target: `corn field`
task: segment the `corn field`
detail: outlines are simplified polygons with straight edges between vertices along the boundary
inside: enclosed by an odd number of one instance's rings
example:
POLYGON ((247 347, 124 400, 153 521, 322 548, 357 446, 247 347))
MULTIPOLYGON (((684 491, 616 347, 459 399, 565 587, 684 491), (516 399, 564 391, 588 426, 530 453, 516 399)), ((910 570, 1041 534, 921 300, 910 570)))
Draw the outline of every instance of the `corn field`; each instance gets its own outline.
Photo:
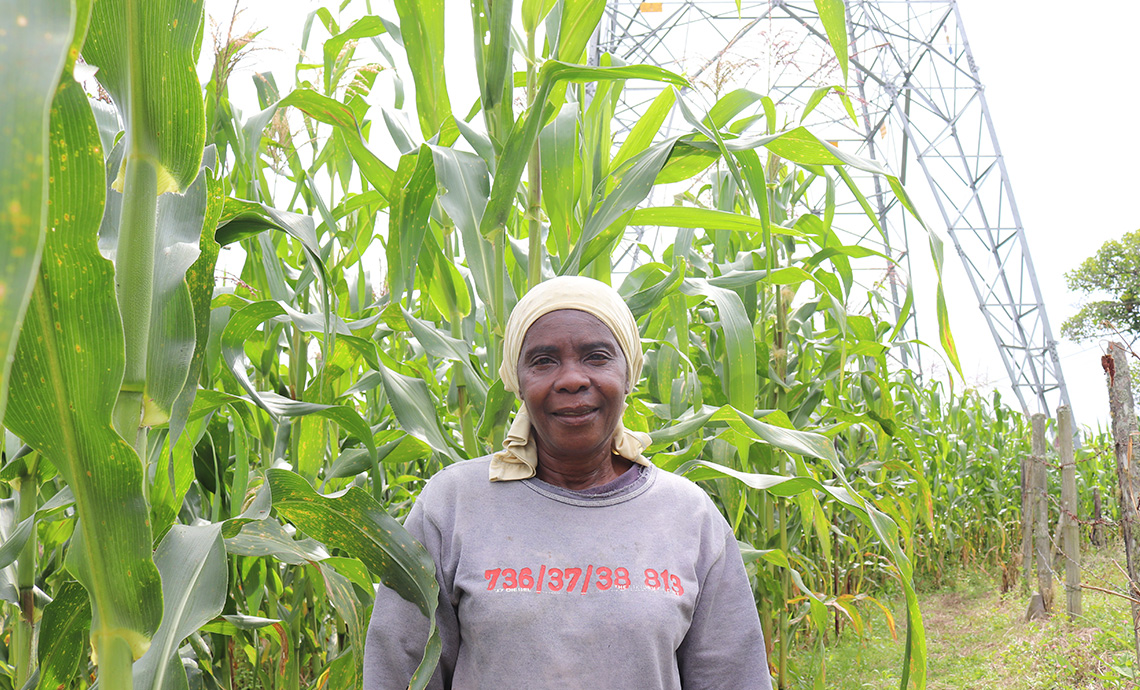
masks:
MULTIPOLYGON (((520 294, 553 275, 587 275, 617 286, 638 320, 648 362, 623 423, 654 438, 646 454, 660 467, 701 482, 736 530, 750 574, 779 687, 824 687, 823 645, 875 622, 903 636, 902 687, 926 687, 926 641, 914 584, 958 563, 1008 569, 1019 551, 1018 459, 1029 452, 1028 422, 997 400, 926 381, 898 365, 891 352, 928 346, 899 339, 900 321, 878 288, 859 288, 856 271, 886 269, 887 257, 839 238, 836 190, 860 199, 867 228, 879 222, 852 172, 882 174, 898 202, 920 217, 891 171, 823 142, 764 95, 736 89, 706 103, 682 75, 648 65, 586 64, 586 48, 605 5, 599 0, 471 1, 479 97, 474 104, 449 101, 443 0, 396 0, 383 8, 358 0, 317 8, 305 18, 295 89, 282 94, 274 74, 256 74, 257 105, 230 102, 229 79, 255 36, 222 36, 205 86, 194 73, 209 32, 198 0, 0 0, 0 162, 0 419, 4 427, 0 505, 0 688, 223 688, 360 688, 364 635, 376 586, 389 586, 433 617, 438 588, 430 559, 399 525, 426 479, 445 465, 498 450, 516 402, 497 379, 505 319, 520 294), (659 83, 661 93, 617 147, 611 128, 624 85, 632 79, 659 83), (676 232, 673 243, 631 269, 616 264, 618 244, 634 225, 676 232), (879 599, 884 591, 902 591, 907 619, 898 622, 879 599), (687 122, 687 134, 661 135, 670 115, 687 122), (813 677, 790 674, 793 656, 809 659, 813 677), (99 70, 84 86, 74 77, 86 64, 99 70)), ((842 77, 816 93, 855 114, 845 88, 847 52, 842 2, 818 0, 842 77)), ((938 315, 940 355, 957 370, 957 355, 936 270, 937 303, 915 305, 910 285, 901 319, 917 308, 938 315)), ((1109 460, 1082 464, 1082 482, 1112 495, 1109 460)), ((930 252, 940 271, 942 243, 931 231, 930 252)))

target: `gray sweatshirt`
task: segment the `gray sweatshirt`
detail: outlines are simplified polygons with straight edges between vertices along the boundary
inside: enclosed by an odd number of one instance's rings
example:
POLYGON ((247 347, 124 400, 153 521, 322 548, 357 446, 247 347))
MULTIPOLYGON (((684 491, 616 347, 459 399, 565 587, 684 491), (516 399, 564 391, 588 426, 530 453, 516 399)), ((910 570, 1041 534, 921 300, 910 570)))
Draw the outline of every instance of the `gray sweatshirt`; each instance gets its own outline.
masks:
MULTIPOLYGON (((535 479, 489 483, 487 458, 458 463, 439 472, 425 486, 404 525, 435 559, 441 592, 437 616, 443 643, 441 662, 429 686, 432 690, 516 689, 654 690, 677 689, 770 690, 770 678, 757 610, 733 533, 704 491, 686 479, 655 468, 636 467, 601 489, 575 493, 535 479)), ((382 585, 378 590, 366 642, 364 690, 405 689, 427 642, 428 622, 418 609, 382 585)))

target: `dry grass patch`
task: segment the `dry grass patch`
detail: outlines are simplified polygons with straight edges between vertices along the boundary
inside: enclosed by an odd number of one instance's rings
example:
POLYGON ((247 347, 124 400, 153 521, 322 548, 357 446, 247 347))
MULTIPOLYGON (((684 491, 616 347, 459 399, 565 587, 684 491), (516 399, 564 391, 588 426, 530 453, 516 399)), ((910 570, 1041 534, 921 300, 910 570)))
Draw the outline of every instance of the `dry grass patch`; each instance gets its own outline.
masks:
MULTIPOLYGON (((1062 610, 1047 621, 1024 621, 1029 598, 1013 592, 1001 596, 992 578, 983 572, 958 573, 948 588, 919 595, 927 634, 928 660, 928 689, 933 690, 983 689, 1034 690, 1102 690, 1140 687, 1130 680, 1133 655, 1130 614, 1127 600, 1095 591, 1083 592, 1084 613, 1071 624, 1064 613, 1063 587, 1056 587, 1056 600, 1062 610)), ((900 629, 899 640, 892 640, 884 625, 877 625, 869 637, 859 641, 850 630, 827 650, 826 687, 844 689, 897 689, 905 631, 900 629)), ((1084 582, 1123 592, 1124 578, 1114 561, 1123 562, 1122 549, 1115 547, 1085 554, 1084 582)), ((801 686, 811 687, 815 668, 802 668, 801 686)), ((895 600, 892 607, 901 621, 905 619, 904 608, 895 600)), ((804 659, 812 655, 805 649, 804 659)))

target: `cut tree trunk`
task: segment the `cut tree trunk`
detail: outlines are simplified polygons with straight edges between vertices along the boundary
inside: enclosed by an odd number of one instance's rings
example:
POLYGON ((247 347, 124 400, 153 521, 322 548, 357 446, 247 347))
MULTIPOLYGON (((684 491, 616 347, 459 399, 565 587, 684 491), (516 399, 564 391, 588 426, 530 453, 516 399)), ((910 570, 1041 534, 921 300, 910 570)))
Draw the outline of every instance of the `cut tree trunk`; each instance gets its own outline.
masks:
MULTIPOLYGON (((1130 594, 1134 600, 1140 598, 1139 576, 1140 568, 1140 535, 1136 534, 1137 516, 1137 499, 1140 488, 1140 469, 1137 465, 1136 445, 1140 440, 1137 430, 1137 422, 1129 372, 1127 351, 1121 343, 1111 342, 1108 347, 1108 353, 1102 357, 1102 366, 1107 376, 1116 466, 1120 496, 1121 524, 1125 546, 1130 587, 1130 594)), ((1140 665, 1140 604, 1131 603, 1137 660, 1140 665)))

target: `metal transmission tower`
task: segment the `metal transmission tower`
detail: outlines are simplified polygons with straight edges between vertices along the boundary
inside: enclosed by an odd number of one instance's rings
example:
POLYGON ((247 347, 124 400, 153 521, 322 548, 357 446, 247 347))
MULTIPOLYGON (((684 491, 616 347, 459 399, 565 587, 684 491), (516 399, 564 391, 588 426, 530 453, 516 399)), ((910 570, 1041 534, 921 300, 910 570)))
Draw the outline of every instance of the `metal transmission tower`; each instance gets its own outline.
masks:
MULTIPOLYGON (((907 182, 908 165, 918 164, 966 272, 1007 371, 1012 389, 1025 412, 1048 412, 1069 401, 1055 343, 1041 297, 1024 232, 986 101, 955 0, 849 0, 847 4, 850 62, 849 92, 855 102, 857 125, 833 102, 813 110, 807 121, 813 131, 847 151, 885 164, 907 182)), ((814 89, 843 81, 812 0, 741 1, 739 9, 735 0, 677 0, 659 3, 609 0, 596 42, 597 54, 608 53, 626 62, 651 63, 686 74, 707 102, 738 86, 767 94, 785 110, 792 125, 814 89)), ((895 260, 878 282, 889 282, 888 298, 898 308, 900 295, 893 271, 910 272, 910 239, 928 240, 919 223, 906 215, 881 177, 869 175, 857 180, 878 216, 883 230, 860 228, 855 218, 863 212, 851 198, 839 203, 850 210, 848 232, 895 260)), ((618 121, 630 127, 658 89, 631 82, 626 87, 618 121)), ((915 336, 918 323, 910 322, 904 332, 915 336)))

